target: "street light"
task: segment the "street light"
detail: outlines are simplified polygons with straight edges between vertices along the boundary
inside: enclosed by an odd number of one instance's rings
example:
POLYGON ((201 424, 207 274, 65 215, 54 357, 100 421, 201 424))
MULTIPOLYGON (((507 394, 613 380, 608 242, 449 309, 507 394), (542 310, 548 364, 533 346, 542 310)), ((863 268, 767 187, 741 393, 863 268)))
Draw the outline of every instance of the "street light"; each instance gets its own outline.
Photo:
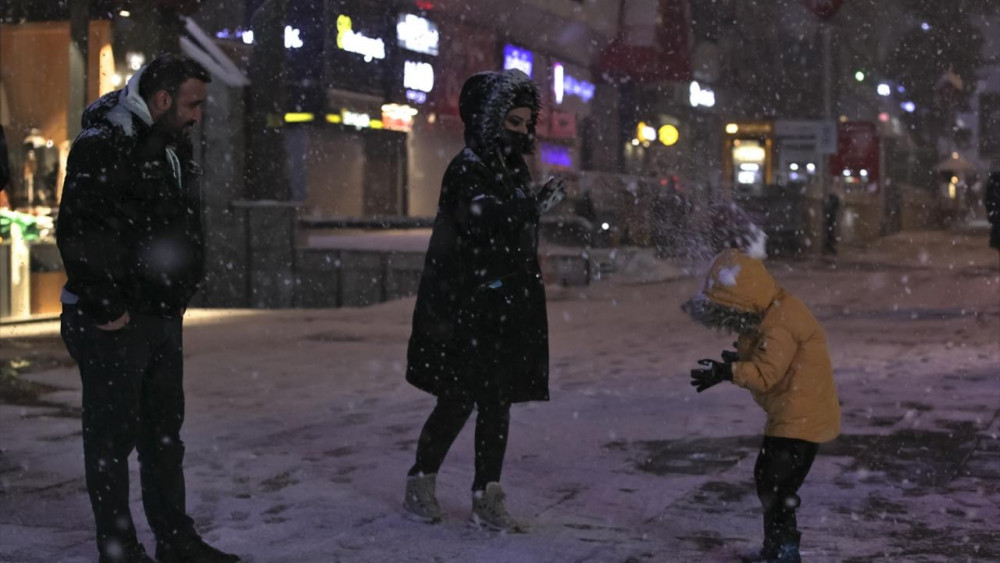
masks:
POLYGON ((891 87, 886 83, 880 83, 877 88, 877 93, 881 96, 886 97, 891 94, 891 87))
POLYGON ((857 82, 863 82, 865 78, 865 74, 864 72, 859 70, 858 72, 857 70, 854 76, 857 82))

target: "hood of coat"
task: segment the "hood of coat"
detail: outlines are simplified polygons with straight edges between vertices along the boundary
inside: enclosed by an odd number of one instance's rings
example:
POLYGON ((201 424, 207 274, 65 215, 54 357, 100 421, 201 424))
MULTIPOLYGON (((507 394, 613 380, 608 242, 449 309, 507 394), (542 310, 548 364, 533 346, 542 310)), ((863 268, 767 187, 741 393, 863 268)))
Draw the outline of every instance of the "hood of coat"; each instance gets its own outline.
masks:
POLYGON ((762 316, 779 294, 781 290, 760 261, 734 249, 722 251, 714 260, 701 292, 683 305, 682 309, 698 321, 709 326, 729 329, 735 332, 744 332, 759 325, 762 316))
POLYGON ((470 76, 463 85, 459 100, 460 115, 465 126, 465 140, 467 145, 482 156, 493 153, 500 145, 500 139, 504 126, 504 120, 508 112, 516 107, 530 107, 531 117, 528 127, 529 134, 534 138, 541 104, 541 96, 537 85, 522 71, 512 69, 504 71, 484 71, 470 76))
POLYGON ((147 126, 151 126, 153 121, 146 103, 139 93, 139 86, 142 75, 146 68, 144 65, 139 71, 135 72, 125 87, 121 89, 107 93, 92 104, 85 110, 82 119, 82 126, 84 130, 96 127, 109 126, 117 129, 127 137, 133 137, 137 135, 134 119, 138 119, 147 126))

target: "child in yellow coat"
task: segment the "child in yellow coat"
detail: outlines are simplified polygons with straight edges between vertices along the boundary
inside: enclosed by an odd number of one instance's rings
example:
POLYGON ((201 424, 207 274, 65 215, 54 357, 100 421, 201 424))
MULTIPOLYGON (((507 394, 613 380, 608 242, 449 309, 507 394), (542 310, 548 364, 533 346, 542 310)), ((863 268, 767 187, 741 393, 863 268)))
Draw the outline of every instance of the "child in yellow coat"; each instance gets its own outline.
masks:
POLYGON ((840 434, 840 409, 824 331, 802 301, 778 286, 760 261, 734 250, 726 250, 716 257, 701 292, 682 306, 683 310, 701 324, 738 333, 737 352, 723 351, 722 362, 701 359, 702 368, 691 371, 692 384, 701 392, 723 381, 729 381, 750 391, 754 399, 767 413, 764 437, 754 470, 757 491, 764 513, 764 547, 743 561, 800 562, 796 510, 801 502, 797 493, 810 469, 820 444, 834 439, 840 434))

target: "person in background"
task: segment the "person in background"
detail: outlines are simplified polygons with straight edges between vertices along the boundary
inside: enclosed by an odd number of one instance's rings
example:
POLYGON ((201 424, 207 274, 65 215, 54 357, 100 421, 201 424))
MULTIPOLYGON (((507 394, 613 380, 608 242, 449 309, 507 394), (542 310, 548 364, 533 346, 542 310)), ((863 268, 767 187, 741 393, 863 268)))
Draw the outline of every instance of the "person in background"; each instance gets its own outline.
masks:
POLYGON ((986 208, 987 218, 991 226, 989 242, 990 246, 995 249, 1000 250, 1000 171, 995 171, 990 173, 987 182, 986 190, 984 196, 984 204, 986 208))
POLYGON ((79 368, 82 382, 82 423, 86 482, 96 523, 100 562, 153 563, 137 537, 129 506, 129 454, 138 450, 143 506, 156 540, 156 559, 161 563, 228 563, 240 560, 203 542, 186 510, 183 462, 185 447, 179 435, 184 416, 182 318, 203 277, 203 240, 198 167, 193 160, 189 130, 200 120, 210 75, 199 63, 180 55, 162 55, 135 73, 124 89, 108 93, 84 111, 82 130, 71 148, 57 228, 57 243, 69 277, 62 294, 62 339, 79 368))
POLYGON ((478 410, 475 433, 475 475, 472 487, 472 520, 483 527, 516 533, 525 527, 508 513, 499 481, 506 448, 512 403, 548 400, 548 335, 545 292, 537 255, 539 216, 557 204, 565 195, 559 180, 551 181, 535 194, 524 156, 532 152, 540 102, 540 91, 527 75, 517 70, 478 73, 467 79, 460 95, 460 114, 465 126, 466 146, 451 162, 444 175, 438 209, 418 293, 408 351, 407 382, 437 397, 437 404, 421 430, 414 463, 408 474, 403 508, 421 520, 432 523, 442 520, 442 512, 435 495, 437 473, 451 446, 473 411, 478 410))

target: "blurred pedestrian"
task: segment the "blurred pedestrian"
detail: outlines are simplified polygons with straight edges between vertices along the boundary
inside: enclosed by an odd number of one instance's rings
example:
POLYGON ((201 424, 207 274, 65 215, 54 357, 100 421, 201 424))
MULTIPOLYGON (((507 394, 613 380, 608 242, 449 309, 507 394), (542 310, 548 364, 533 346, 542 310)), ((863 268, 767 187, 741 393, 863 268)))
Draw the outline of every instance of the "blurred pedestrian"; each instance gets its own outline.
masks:
POLYGON ((797 493, 809 472, 820 444, 835 439, 840 433, 841 415, 825 333, 808 309, 799 299, 777 285, 760 261, 735 250, 726 250, 715 259, 701 292, 681 307, 694 319, 711 328, 737 333, 736 351, 723 351, 721 362, 708 359, 698 361, 703 367, 691 371, 692 383, 699 393, 723 381, 731 382, 750 391, 754 399, 768 414, 763 440, 754 469, 757 493, 763 509, 764 537, 762 549, 744 557, 743 561, 799 562, 800 537, 795 514, 801 503, 797 493))
POLYGON ((220 563, 240 560, 211 547, 200 538, 187 511, 182 463, 185 449, 179 434, 184 416, 182 318, 203 277, 203 239, 197 165, 193 160, 189 129, 200 121, 209 75, 199 63, 179 55, 163 55, 135 73, 123 89, 106 94, 84 112, 82 128, 70 151, 56 238, 69 277, 62 294, 62 338, 79 368, 82 381, 82 422, 86 482, 96 522, 100 562, 152 563, 138 539, 129 507, 129 454, 138 450, 143 506, 156 540, 156 559, 161 563, 185 562, 220 563))
POLYGON ((539 216, 565 197, 560 181, 550 181, 535 195, 524 156, 532 152, 540 102, 540 91, 527 75, 517 70, 477 73, 466 80, 460 96, 460 114, 464 123, 466 146, 451 162, 444 175, 438 208, 417 298, 408 353, 407 380, 416 387, 437 396, 437 403, 422 429, 416 451, 416 462, 408 472, 404 508, 426 522, 439 522, 443 516, 435 494, 437 475, 442 462, 473 410, 478 410, 475 433, 475 475, 472 486, 472 519, 481 526, 504 531, 522 531, 525 527, 508 513, 499 481, 507 444, 511 403, 548 400, 548 336, 545 293, 537 255, 539 216))
POLYGON ((991 226, 989 242, 990 246, 995 249, 1000 250, 1000 171, 994 171, 989 176, 984 197, 984 203, 987 213, 987 218, 991 226))

